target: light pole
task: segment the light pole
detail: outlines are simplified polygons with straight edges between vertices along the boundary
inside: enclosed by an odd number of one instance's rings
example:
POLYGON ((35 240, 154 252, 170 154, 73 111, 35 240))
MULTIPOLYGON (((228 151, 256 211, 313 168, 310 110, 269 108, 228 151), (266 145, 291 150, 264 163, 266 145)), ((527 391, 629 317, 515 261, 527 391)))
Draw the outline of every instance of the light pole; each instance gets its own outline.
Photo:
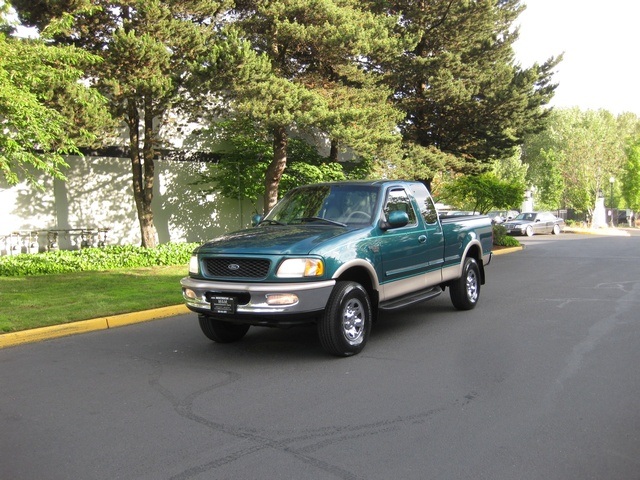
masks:
POLYGON ((610 202, 611 222, 611 227, 614 227, 613 218, 613 186, 615 179, 612 175, 609 179, 610 185, 610 202))

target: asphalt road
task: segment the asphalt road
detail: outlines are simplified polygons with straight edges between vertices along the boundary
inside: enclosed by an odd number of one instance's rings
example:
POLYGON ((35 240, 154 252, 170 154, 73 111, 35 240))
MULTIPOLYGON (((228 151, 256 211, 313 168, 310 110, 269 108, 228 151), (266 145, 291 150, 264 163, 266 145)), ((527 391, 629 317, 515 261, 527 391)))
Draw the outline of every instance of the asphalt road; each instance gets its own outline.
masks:
POLYGON ((0 480, 109 479, 459 479, 640 480, 640 237, 599 237, 568 234, 527 238, 524 251, 493 258, 477 309, 463 313, 453 310, 447 294, 421 305, 381 317, 363 354, 342 360, 323 353, 312 327, 287 330, 252 329, 242 342, 230 345, 211 344, 201 333, 193 314, 0 350, 0 480))

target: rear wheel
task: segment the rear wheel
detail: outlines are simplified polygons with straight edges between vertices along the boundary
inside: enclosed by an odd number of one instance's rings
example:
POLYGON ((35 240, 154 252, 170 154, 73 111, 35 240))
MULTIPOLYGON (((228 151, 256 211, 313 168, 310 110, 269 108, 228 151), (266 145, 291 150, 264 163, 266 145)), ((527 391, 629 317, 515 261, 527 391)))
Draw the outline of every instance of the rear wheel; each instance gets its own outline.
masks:
POLYGON ((452 303, 457 310, 470 310, 474 308, 479 300, 480 290, 480 270, 475 259, 470 257, 465 259, 462 272, 462 276, 449 285, 450 295, 452 303))
POLYGON ((328 353, 338 356, 350 356, 358 353, 364 348, 370 332, 372 319, 372 309, 369 297, 366 291, 360 284, 350 281, 338 281, 335 286, 330 296, 326 309, 318 323, 318 334, 322 346, 328 353))
POLYGON ((202 331, 207 338, 218 343, 229 343, 237 341, 243 338, 249 329, 250 325, 240 325, 218 320, 206 315, 199 315, 198 319, 202 331))
POLYGON ((560 233, 560 226, 556 224, 553 227, 552 233, 555 235, 561 234, 560 233))

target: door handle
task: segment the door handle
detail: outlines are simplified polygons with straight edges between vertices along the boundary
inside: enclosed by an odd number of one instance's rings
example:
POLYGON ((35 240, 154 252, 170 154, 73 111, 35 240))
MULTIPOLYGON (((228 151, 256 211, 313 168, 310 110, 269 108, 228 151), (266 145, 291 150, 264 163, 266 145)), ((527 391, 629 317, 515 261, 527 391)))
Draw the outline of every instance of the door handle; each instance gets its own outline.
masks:
POLYGON ((423 244, 426 243, 427 239, 427 236, 425 235, 420 235, 418 238, 419 243, 423 244))

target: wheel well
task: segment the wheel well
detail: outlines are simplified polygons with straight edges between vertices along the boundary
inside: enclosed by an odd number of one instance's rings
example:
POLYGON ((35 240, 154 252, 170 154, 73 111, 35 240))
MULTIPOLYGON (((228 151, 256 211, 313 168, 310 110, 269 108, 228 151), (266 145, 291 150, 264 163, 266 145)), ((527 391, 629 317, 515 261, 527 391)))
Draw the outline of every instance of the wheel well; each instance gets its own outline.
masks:
POLYGON ((481 283, 483 286, 485 283, 485 271, 480 248, 477 244, 470 247, 467 253, 467 257, 470 257, 475 259, 478 265, 480 271, 481 283))
POLYGON ((373 281, 368 271, 362 267, 352 267, 342 273, 336 280, 349 281, 357 282, 364 287, 368 294, 372 304, 374 311, 377 309, 379 298, 377 290, 374 287, 373 281))

